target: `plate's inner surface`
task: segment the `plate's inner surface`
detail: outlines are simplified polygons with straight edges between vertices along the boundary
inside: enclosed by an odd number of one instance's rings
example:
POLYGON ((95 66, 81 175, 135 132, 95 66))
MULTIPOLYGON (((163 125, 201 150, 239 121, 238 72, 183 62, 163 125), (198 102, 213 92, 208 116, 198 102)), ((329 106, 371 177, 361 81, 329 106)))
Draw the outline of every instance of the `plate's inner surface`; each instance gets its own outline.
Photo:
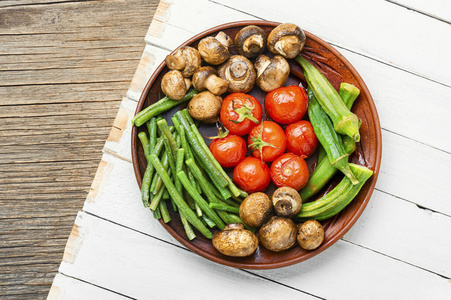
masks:
MULTIPOLYGON (((361 212, 369 199, 373 186, 373 181, 377 178, 373 175, 363 187, 357 197, 338 215, 322 223, 325 230, 325 242, 315 251, 302 250, 297 244, 290 249, 278 253, 266 250, 263 246, 258 247, 257 251, 251 256, 243 258, 235 258, 222 255, 213 248, 210 240, 206 239, 196 231, 196 238, 191 241, 187 239, 178 214, 168 205, 172 220, 167 224, 162 223, 170 233, 184 245, 201 255, 220 263, 237 267, 252 268, 269 268, 287 265, 304 260, 317 254, 332 244, 346 232, 361 212)), ((374 171, 378 160, 377 148, 381 146, 378 139, 380 127, 374 107, 368 104, 373 101, 366 88, 364 89, 357 78, 341 59, 328 49, 329 45, 306 32, 307 40, 302 55, 322 71, 337 90, 341 82, 348 82, 360 88, 361 92, 352 109, 363 122, 360 129, 361 137, 361 142, 357 144, 357 148, 350 158, 350 162, 366 166, 374 171)), ((162 77, 169 70, 165 66, 160 72, 152 77, 146 98, 144 100, 140 110, 164 97, 160 87, 162 77)), ((145 126, 141 126, 133 137, 136 147, 132 150, 137 159, 139 171, 138 177, 139 186, 146 167, 146 162, 141 144, 136 140, 138 131, 146 130, 145 126)), ((289 61, 292 68, 292 73, 285 85, 297 85, 301 83, 306 88, 301 69, 294 61, 289 61)), ((263 119, 266 119, 264 101, 266 93, 256 86, 249 94, 258 99, 263 109, 263 119)), ((199 131, 206 137, 217 136, 217 129, 215 124, 202 124, 199 131)), ((238 31, 245 26, 241 24, 226 28, 222 28, 206 35, 213 35, 222 30, 233 39, 238 31)), ((333 188, 343 178, 340 172, 323 190, 318 196, 333 188)), ((172 124, 171 118, 177 110, 186 107, 186 103, 173 109, 163 116, 172 124)), ((317 158, 316 153, 306 160, 311 172, 315 168, 317 158)), ((256 24, 268 33, 276 26, 269 22, 264 25, 256 24)), ((202 36, 187 45, 196 47, 202 36)), ((270 186, 266 192, 270 195, 274 189, 274 186, 270 186)), ((232 55, 236 54, 233 44, 229 49, 232 55)), ((207 145, 211 141, 206 138, 207 145)), ((273 55, 267 52, 268 57, 273 55)), ((224 99, 227 94, 221 95, 224 99)), ((230 176, 232 169, 228 170, 230 176)), ((308 120, 307 114, 304 119, 308 120)))

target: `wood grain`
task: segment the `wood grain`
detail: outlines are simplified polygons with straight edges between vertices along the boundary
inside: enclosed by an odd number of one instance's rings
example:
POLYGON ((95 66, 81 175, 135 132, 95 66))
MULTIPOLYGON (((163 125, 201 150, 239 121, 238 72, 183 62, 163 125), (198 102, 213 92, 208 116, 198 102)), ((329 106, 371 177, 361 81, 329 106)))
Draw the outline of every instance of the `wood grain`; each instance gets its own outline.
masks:
POLYGON ((158 1, 131 0, 127 1, 2 1, 0 5, 0 73, 0 170, 0 299, 45 299, 63 255, 63 251, 77 211, 82 207, 101 157, 101 151, 112 125, 121 101, 126 92, 145 46, 144 37, 157 5, 158 1))

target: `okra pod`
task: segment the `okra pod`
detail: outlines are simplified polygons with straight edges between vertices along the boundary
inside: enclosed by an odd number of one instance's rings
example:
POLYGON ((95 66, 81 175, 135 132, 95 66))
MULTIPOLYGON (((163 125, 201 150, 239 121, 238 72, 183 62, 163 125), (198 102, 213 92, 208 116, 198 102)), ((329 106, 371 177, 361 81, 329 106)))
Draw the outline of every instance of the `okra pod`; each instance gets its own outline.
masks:
MULTIPOLYGON (((302 200, 304 202, 314 195, 323 188, 330 179, 335 175, 338 170, 330 164, 325 151, 321 145, 320 151, 318 155, 318 165, 312 173, 306 186, 299 192, 302 200), (322 157, 320 157, 321 153, 324 153, 322 157)), ((360 90, 353 85, 341 83, 340 87, 339 94, 346 106, 350 109, 355 99, 359 96, 360 90)), ((352 139, 347 136, 342 136, 343 140, 343 145, 345 153, 350 154, 354 152, 356 147, 355 143, 352 139)))
POLYGON ((358 182, 349 167, 348 162, 348 156, 350 155, 345 152, 341 138, 337 134, 337 132, 333 129, 331 121, 319 104, 312 90, 309 88, 307 92, 309 99, 308 114, 315 133, 322 146, 323 146, 327 154, 328 160, 330 161, 331 165, 343 172, 345 176, 349 178, 353 184, 357 184, 358 182))
POLYGON ((315 201, 303 204, 299 213, 294 217, 300 219, 310 219, 323 220, 332 216, 338 213, 352 201, 358 193, 367 180, 372 176, 373 172, 366 167, 350 163, 350 167, 360 183, 353 185, 347 177, 344 177, 340 183, 331 191, 322 197, 315 201))
POLYGON ((302 67, 304 70, 304 74, 307 82, 321 106, 327 114, 332 120, 335 131, 341 134, 347 135, 357 142, 360 140, 359 127, 359 118, 349 110, 343 102, 337 91, 335 89, 327 79, 320 71, 299 54, 295 59, 302 67))

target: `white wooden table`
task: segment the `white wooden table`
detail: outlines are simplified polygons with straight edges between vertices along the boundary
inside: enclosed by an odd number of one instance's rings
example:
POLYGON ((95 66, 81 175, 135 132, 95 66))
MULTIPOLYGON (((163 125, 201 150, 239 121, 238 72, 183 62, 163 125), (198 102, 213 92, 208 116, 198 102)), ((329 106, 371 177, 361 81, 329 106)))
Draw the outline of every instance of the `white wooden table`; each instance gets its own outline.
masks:
POLYGON ((105 144, 103 157, 82 211, 78 213, 62 262, 47 299, 224 299, 243 299, 280 299, 284 296, 307 299, 451 299, 451 71, 451 2, 443 0, 424 1, 390 0, 357 1, 347 0, 297 1, 293 0, 263 1, 228 0, 215 2, 206 0, 163 0, 160 4, 145 38, 147 45, 129 90, 122 103, 109 137, 105 144), (365 81, 376 103, 382 128, 383 148, 381 171, 373 196, 361 217, 349 232, 332 247, 311 259, 285 268, 259 271, 240 270, 216 264, 189 251, 171 237, 142 205, 131 162, 130 145, 131 119, 144 84, 167 54, 188 38, 210 27, 231 21, 260 19, 295 23, 330 43, 353 64, 365 81))

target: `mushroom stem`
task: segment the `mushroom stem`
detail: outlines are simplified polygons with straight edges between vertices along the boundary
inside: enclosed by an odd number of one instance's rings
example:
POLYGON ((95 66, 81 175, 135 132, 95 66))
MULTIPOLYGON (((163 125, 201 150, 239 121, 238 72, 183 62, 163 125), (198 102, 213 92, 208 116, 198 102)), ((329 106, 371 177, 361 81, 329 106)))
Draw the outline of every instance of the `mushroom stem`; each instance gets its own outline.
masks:
POLYGON ((262 36, 260 35, 253 35, 248 38, 245 41, 243 45, 243 50, 247 52, 249 52, 253 54, 255 53, 259 53, 264 44, 264 41, 262 36))
POLYGON ((206 79, 204 84, 206 88, 214 94, 219 95, 220 95, 226 92, 228 87, 228 83, 227 81, 222 79, 215 75, 211 75, 206 79))
POLYGON ((233 42, 231 38, 225 33, 221 31, 215 37, 219 42, 227 48, 233 44, 233 42))

